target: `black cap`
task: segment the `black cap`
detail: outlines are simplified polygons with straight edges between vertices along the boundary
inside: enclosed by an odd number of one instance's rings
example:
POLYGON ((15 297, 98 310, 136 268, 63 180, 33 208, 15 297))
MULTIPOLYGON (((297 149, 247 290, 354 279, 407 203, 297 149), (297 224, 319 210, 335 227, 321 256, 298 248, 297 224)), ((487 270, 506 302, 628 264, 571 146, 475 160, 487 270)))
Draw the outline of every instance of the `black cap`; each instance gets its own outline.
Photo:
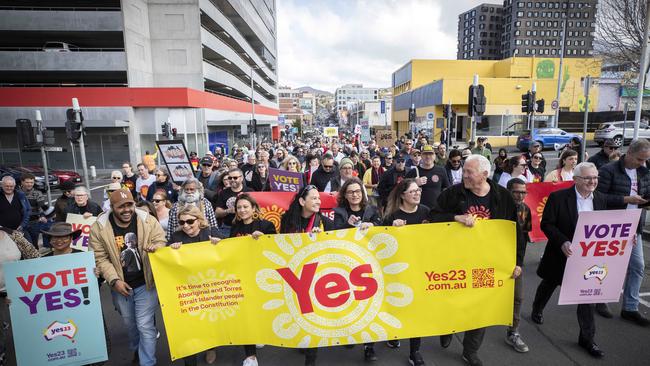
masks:
POLYGON ((209 157, 202 157, 200 161, 200 165, 208 165, 206 164, 212 165, 213 163, 213 159, 209 157))
POLYGON ((67 180, 62 183, 61 183, 59 187, 61 191, 70 191, 75 189, 75 185, 71 180, 67 180))

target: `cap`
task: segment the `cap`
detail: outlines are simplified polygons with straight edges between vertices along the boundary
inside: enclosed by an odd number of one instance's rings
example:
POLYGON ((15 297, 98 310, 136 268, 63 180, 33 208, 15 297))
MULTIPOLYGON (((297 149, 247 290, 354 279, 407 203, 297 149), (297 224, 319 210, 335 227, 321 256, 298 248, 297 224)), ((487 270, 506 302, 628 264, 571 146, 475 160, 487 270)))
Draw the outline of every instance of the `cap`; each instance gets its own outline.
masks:
POLYGON ((470 151, 466 149, 467 150, 463 150, 461 154, 461 157, 465 158, 471 155, 471 151, 470 151))
POLYGON ((606 147, 618 147, 616 143, 615 143, 613 139, 606 139, 604 142, 603 146, 606 147))
POLYGON ((534 141, 531 145, 531 147, 540 147, 541 145, 538 141, 534 141))
POLYGON ((411 151, 411 155, 421 155, 421 154, 420 150, 416 149, 412 149, 411 151))
POLYGON ((405 161, 405 159, 403 157, 399 156, 395 158, 395 162, 398 163, 404 163, 405 161))
POLYGON ((120 189, 115 191, 110 194, 110 201, 111 207, 118 207, 126 203, 134 203, 134 200, 132 195, 130 191, 126 189, 120 189))
POLYGON ((478 141, 483 141, 487 140, 487 137, 481 136, 482 137, 478 137, 477 140, 478 141))
POLYGON ((427 153, 435 153, 435 150, 433 146, 431 145, 424 145, 422 149, 422 154, 427 153))
POLYGON ((62 183, 61 183, 59 187, 61 190, 62 191, 70 191, 75 189, 75 185, 71 180, 67 180, 62 183))
POLYGON ((200 165, 208 164, 211 165, 213 164, 213 159, 210 157, 206 157, 208 156, 201 158, 200 163, 200 165))
POLYGON ((345 165, 349 165, 352 167, 354 167, 352 160, 346 157, 347 158, 342 158, 339 164, 339 169, 343 168, 345 165))

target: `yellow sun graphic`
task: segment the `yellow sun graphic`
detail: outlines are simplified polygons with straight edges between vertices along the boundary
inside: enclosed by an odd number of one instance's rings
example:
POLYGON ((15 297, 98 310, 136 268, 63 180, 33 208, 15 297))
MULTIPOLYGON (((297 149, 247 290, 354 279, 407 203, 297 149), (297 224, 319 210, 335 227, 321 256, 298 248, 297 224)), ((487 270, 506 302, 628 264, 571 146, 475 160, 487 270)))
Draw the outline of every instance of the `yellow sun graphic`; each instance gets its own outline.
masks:
POLYGON ((285 211, 283 208, 275 204, 268 207, 261 207, 260 209, 263 219, 267 220, 274 224, 276 229, 276 233, 280 231, 281 218, 285 211))
MULTIPOLYGON (((393 263, 389 260, 397 251, 399 242, 391 235, 374 231, 372 237, 366 238, 369 232, 356 229, 349 229, 325 234, 303 236, 296 234, 277 235, 275 241, 279 251, 266 250, 262 253, 271 263, 270 267, 256 272, 256 281, 259 288, 271 295, 271 299, 263 303, 263 310, 274 313, 273 332, 282 339, 297 341, 299 347, 318 347, 343 344, 369 342, 388 339, 387 328, 400 329, 402 325, 401 321, 389 313, 391 307, 405 307, 413 301, 413 290, 407 285, 397 282, 386 283, 386 275, 395 275, 408 269, 408 263, 393 263), (337 274, 349 280, 351 271, 362 265, 369 265, 372 270, 370 277, 376 281, 377 287, 376 292, 369 298, 358 300, 352 294, 365 289, 348 282, 350 297, 339 306, 329 307, 320 303, 313 289, 322 277, 337 274), (304 265, 317 263, 316 272, 309 287, 309 297, 313 306, 313 312, 302 314, 295 291, 282 277, 276 269, 287 268, 300 277, 304 265)), ((326 287, 331 288, 332 283, 326 283, 326 287)))

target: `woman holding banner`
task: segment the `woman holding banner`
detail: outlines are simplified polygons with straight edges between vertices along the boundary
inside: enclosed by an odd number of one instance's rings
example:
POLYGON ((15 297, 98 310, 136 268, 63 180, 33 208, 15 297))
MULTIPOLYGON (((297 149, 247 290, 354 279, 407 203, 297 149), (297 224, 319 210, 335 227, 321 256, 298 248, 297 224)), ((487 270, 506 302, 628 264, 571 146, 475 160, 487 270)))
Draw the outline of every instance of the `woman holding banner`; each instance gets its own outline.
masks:
MULTIPOLYGON (((230 234, 231 238, 249 235, 256 239, 265 234, 276 234, 275 226, 269 221, 262 219, 259 205, 252 196, 247 193, 242 193, 236 198, 235 205, 236 212, 230 234)), ((256 366, 258 365, 255 345, 244 345, 245 358, 242 366, 256 366)))
MULTIPOLYGON (((288 209, 283 215, 281 219, 280 233, 319 233, 325 231, 333 230, 333 223, 326 217, 320 213, 320 195, 316 186, 312 185, 307 185, 300 189, 292 201, 288 209)), ((305 351, 305 366, 311 366, 315 365, 317 354, 317 348, 307 348, 305 351)))
MULTIPOLYGON (((210 227, 201 209, 195 206, 186 206, 178 212, 178 225, 179 229, 172 234, 167 245, 174 249, 179 249, 182 244, 194 243, 204 241, 209 241, 213 244, 217 244, 220 240, 218 228, 214 227, 210 227)), ((184 362, 186 366, 194 366, 198 364, 195 354, 184 358, 184 362)), ((210 364, 214 362, 216 358, 216 353, 214 349, 206 351, 206 362, 210 364)))
MULTIPOLYGON (((415 180, 410 178, 403 180, 395 186, 389 195, 387 202, 383 224, 386 226, 400 226, 425 223, 428 222, 428 217, 430 209, 427 206, 420 204, 422 189, 417 184, 415 180)), ((424 361, 419 351, 421 342, 421 338, 410 338, 410 348, 409 363, 414 366, 420 366, 425 365, 424 361)), ((388 341, 388 346, 392 348, 397 348, 400 344, 399 340, 388 341)))
POLYGON ((367 196, 363 187, 363 184, 359 178, 354 177, 347 180, 339 190, 337 199, 338 207, 334 208, 334 225, 335 229, 342 229, 356 227, 363 229, 376 225, 380 225, 381 221, 381 217, 378 210, 375 206, 369 204, 367 196))

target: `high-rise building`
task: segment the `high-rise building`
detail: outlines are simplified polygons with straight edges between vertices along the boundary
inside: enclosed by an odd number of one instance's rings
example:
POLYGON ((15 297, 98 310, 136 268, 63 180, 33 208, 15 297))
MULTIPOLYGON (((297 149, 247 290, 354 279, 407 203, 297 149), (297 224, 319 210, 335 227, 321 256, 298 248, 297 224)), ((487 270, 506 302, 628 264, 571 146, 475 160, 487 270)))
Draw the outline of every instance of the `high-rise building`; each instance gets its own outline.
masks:
POLYGON ((334 100, 339 118, 342 118, 346 119, 348 111, 353 105, 356 106, 366 101, 379 100, 379 88, 364 88, 362 84, 346 84, 336 89, 334 100))
POLYGON ((490 60, 501 59, 501 38, 503 23, 503 9, 502 5, 484 3, 469 10, 459 15, 458 26, 458 42, 457 59, 490 60))
POLYGON ((563 20, 566 20, 565 57, 589 57, 593 55, 594 34, 596 25, 597 0, 569 1, 521 1, 505 0, 503 4, 504 12, 504 29, 501 42, 501 57, 506 58, 514 56, 521 57, 533 56, 554 57, 561 55, 561 45, 563 20))
POLYGON ((472 59, 476 60, 495 59, 503 59, 515 56, 520 57, 558 57, 561 53, 561 47, 563 20, 566 20, 565 57, 589 57, 593 55, 593 46, 598 0, 570 1, 522 1, 504 0, 502 4, 482 4, 459 15, 457 59, 472 59))
POLYGON ((276 0, 241 1, 235 0, 164 0, 153 1, 135 0, 56 1, 8 0, 0 8, 0 129, 0 163, 38 163, 41 153, 23 151, 17 146, 14 120, 18 118, 34 118, 34 110, 42 110, 44 126, 54 130, 56 144, 63 147, 65 151, 50 153, 51 165, 72 167, 72 157, 63 127, 72 96, 78 98, 85 117, 88 163, 100 169, 120 167, 123 161, 139 162, 145 150, 155 151, 154 141, 160 138, 162 122, 169 122, 178 133, 177 138, 185 141, 189 151, 197 151, 200 156, 215 145, 249 141, 249 134, 241 127, 252 119, 251 96, 255 103, 255 117, 258 123, 258 134, 271 137, 273 124, 278 124, 277 75, 276 0))

